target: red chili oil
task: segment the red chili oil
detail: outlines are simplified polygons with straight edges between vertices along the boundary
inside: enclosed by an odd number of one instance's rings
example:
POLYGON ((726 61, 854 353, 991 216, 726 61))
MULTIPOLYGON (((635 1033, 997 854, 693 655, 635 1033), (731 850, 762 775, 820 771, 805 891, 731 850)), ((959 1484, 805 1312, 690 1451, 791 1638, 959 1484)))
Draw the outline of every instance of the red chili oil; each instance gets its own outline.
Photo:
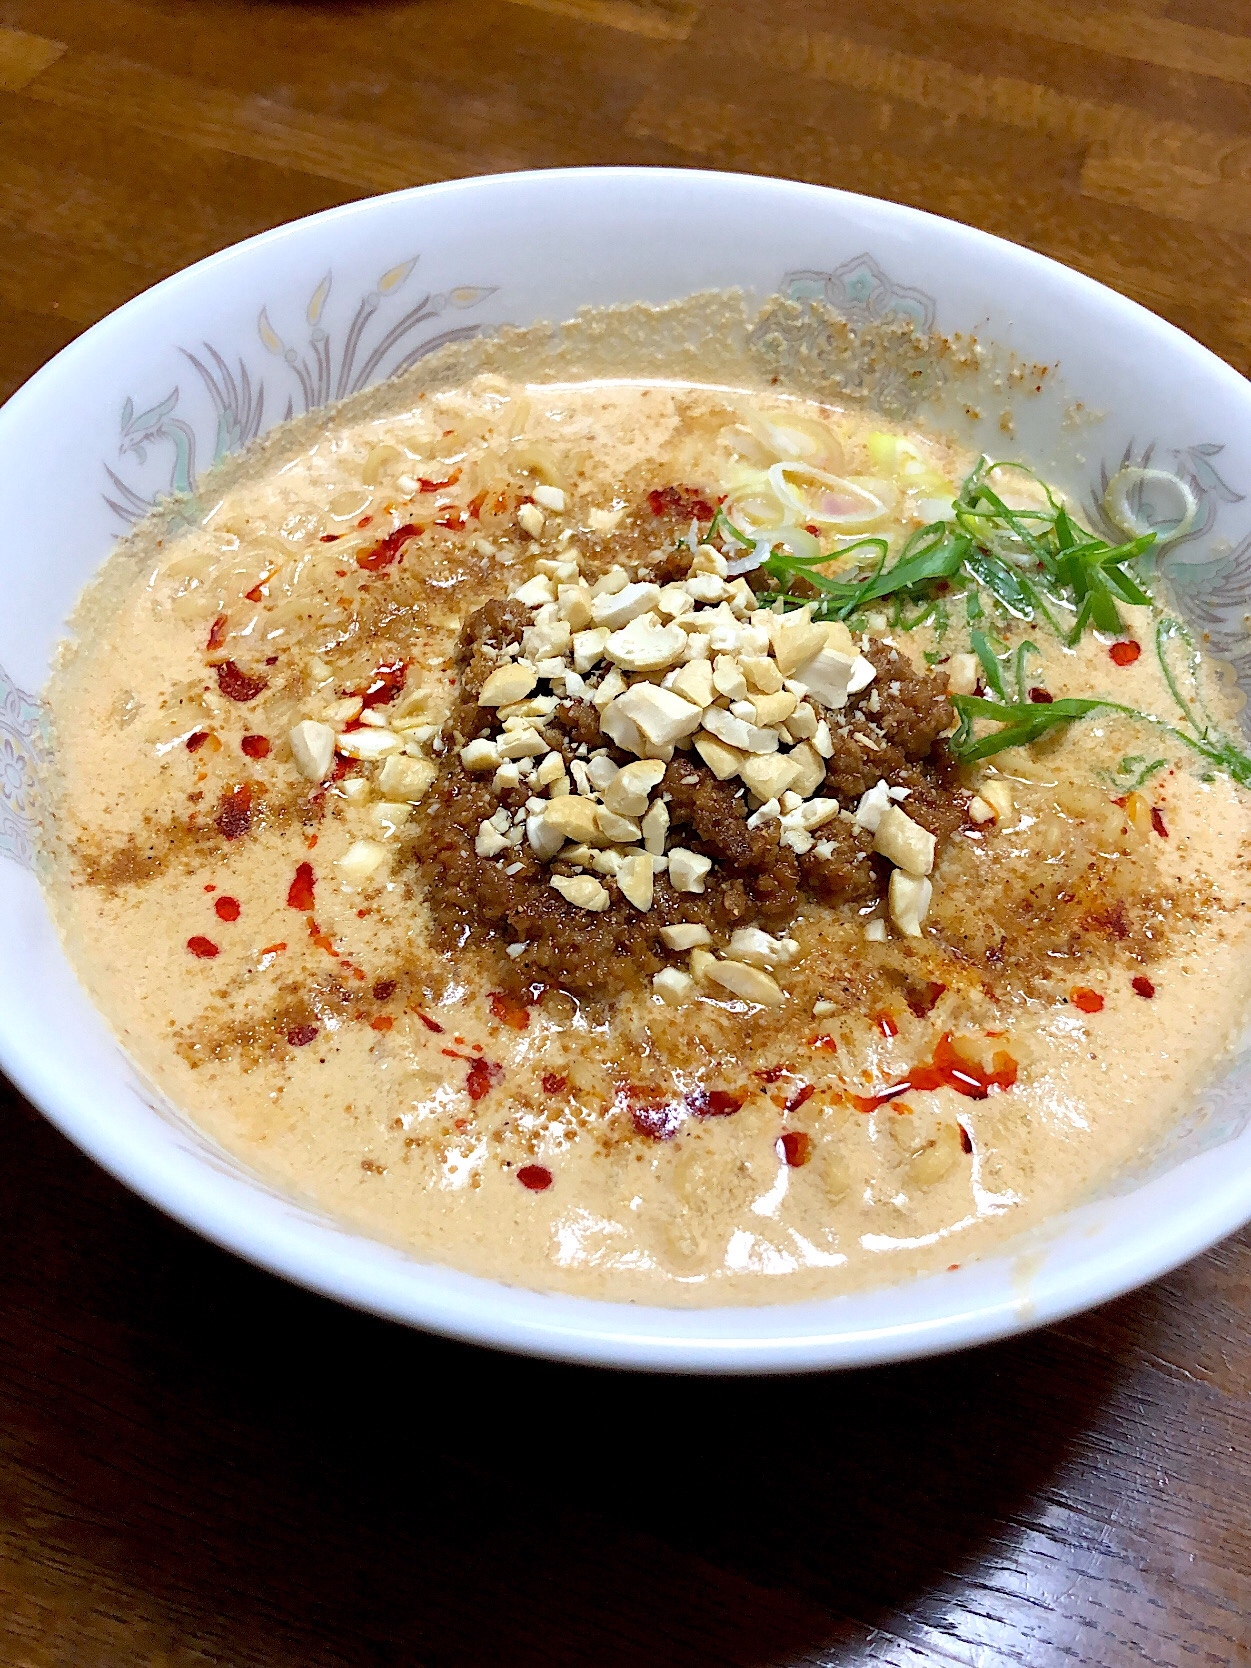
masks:
POLYGON ((915 985, 909 985, 905 990, 905 998, 908 1007, 914 1016, 921 1018, 928 1016, 948 987, 944 984, 936 981, 923 981, 915 985))
POLYGON ((648 491, 648 505, 655 516, 668 515, 682 521, 710 521, 714 513, 713 506, 694 489, 671 485, 648 491))
POLYGON ((215 825, 226 840, 237 840, 249 830, 252 818, 252 789, 250 784, 244 782, 231 790, 221 799, 215 825))
POLYGON ((719 1117, 733 1115, 739 1111, 747 1099, 747 1091, 730 1091, 699 1086, 685 1093, 684 1101, 689 1110, 695 1115, 701 1117, 719 1117))
POLYGON ((473 1059, 470 1064, 466 1085, 467 1093, 472 1101, 481 1100, 490 1090, 503 1071, 504 1067, 483 1057, 473 1059))
POLYGON ((1017 1061, 1005 1051, 995 1051, 989 1072, 979 1062, 959 1051, 950 1032, 945 1032, 935 1045, 931 1060, 914 1065, 902 1080, 871 1096, 848 1095, 851 1104, 858 1110, 867 1114, 909 1092, 950 1088, 969 1099, 986 1099, 993 1087, 1004 1091, 1016 1084, 1018 1071, 1017 1061))
POLYGON ((268 680, 262 676, 246 674, 233 660, 226 660, 216 664, 215 673, 220 691, 227 698, 239 703, 250 703, 268 687, 268 680))
POLYGON ((401 692, 404 686, 408 661, 398 660, 390 663, 383 663, 377 666, 368 685, 364 689, 354 692, 361 698, 364 708, 390 704, 401 692))
POLYGON ((461 470, 454 470, 450 475, 443 479, 439 480, 419 478, 418 486, 420 494, 432 494, 449 488, 455 485, 460 480, 461 470))
POLYGON ((811 1143, 809 1135, 802 1131, 789 1131, 782 1134, 778 1139, 777 1148, 779 1155, 789 1167, 800 1167, 807 1163, 811 1155, 811 1143))
POLYGON ((530 1021, 530 1015, 526 1004, 520 997, 508 992, 492 992, 489 998, 490 1009, 494 1018, 514 1030, 521 1031, 528 1028, 530 1021))
POLYGON ((314 907, 315 885, 314 871, 311 864, 305 860, 299 864, 289 888, 286 901, 289 907, 308 914, 314 907))
POLYGON ((628 1108, 633 1126, 638 1133, 653 1140, 666 1141, 674 1138, 684 1120, 682 1104, 668 1099, 660 1089, 648 1086, 628 1085, 618 1093, 628 1108))
POLYGON ((364 552, 357 555, 356 560, 358 567, 365 570, 375 572, 393 564, 400 558, 404 545, 421 534, 423 529, 411 523, 397 528, 364 552))

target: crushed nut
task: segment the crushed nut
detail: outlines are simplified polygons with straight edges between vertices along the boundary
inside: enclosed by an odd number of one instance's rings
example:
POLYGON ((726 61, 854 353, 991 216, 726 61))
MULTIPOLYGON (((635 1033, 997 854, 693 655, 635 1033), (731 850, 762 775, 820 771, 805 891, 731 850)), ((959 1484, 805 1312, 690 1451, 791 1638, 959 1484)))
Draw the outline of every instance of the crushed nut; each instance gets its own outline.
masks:
POLYGON ((495 742, 485 738, 479 738, 465 745, 460 752, 461 763, 468 772, 477 772, 494 771, 501 765, 501 757, 495 742))
POLYGON ((606 910, 611 902, 610 894, 600 882, 589 876, 565 877, 553 876, 549 884, 572 905, 596 913, 606 910))
POLYGON ((742 999, 761 1006, 775 1007, 782 1005, 785 999, 784 993, 774 980, 764 971, 740 961, 714 960, 707 970, 707 977, 742 999))
POLYGON ((361 839, 353 842, 336 864, 343 884, 353 889, 369 882, 387 862, 389 855, 386 847, 376 840, 361 839))
POLYGON ((705 879, 711 866, 711 859, 681 847, 674 847, 669 853, 669 880, 675 890, 697 894, 703 893, 705 889, 705 879))
POLYGON ((657 995, 669 1005, 678 1006, 688 1000, 694 989, 695 981, 691 976, 676 968, 665 968, 653 976, 652 985, 657 995))
POLYGON ((602 800, 608 809, 624 817, 639 817, 648 811, 650 793, 659 785, 666 769, 662 760, 640 760, 622 767, 601 788, 602 800))
POLYGON ((979 797, 992 807, 996 819, 1002 822, 1012 815, 1014 807, 1013 793, 1010 783, 1002 777, 994 777, 983 781, 979 787, 979 797))
POLYGON ((386 759, 377 781, 378 788, 386 798, 411 804, 419 802, 433 783, 437 773, 435 765, 432 761, 393 754, 386 759))
POLYGON ((895 869, 891 874, 888 892, 888 905, 892 919, 900 932, 909 937, 920 937, 922 925, 926 917, 932 897, 932 884, 928 879, 910 874, 901 869, 895 869))
POLYGON ((336 750, 345 756, 365 761, 376 761, 402 749, 404 745, 403 738, 388 729, 369 728, 345 733, 336 738, 336 750))
POLYGON ((660 928, 659 936, 667 948, 676 952, 681 952, 710 944, 712 939, 708 928, 700 924, 684 923, 660 928))
POLYGON ((923 876, 930 874, 933 867, 936 844, 935 836, 923 828, 896 805, 892 803, 881 817, 874 835, 874 850, 910 875, 923 876))
POLYGON ((643 912, 650 910, 653 902, 654 886, 654 872, 650 857, 641 853, 624 859, 617 872, 616 879, 620 891, 633 906, 643 912))
POLYGON ((979 663, 977 655, 972 653, 956 653, 949 658, 947 669, 948 689, 951 694, 972 695, 976 692, 979 677, 979 663))
POLYGON ((329 725, 312 720, 303 720, 290 730, 288 738, 296 768, 301 776, 310 781, 320 782, 328 775, 333 763, 335 748, 335 732, 329 725))
POLYGON ((478 704, 485 707, 503 707, 524 699, 535 689, 538 680, 535 668, 527 662, 519 660, 499 667, 487 677, 480 692, 478 704))

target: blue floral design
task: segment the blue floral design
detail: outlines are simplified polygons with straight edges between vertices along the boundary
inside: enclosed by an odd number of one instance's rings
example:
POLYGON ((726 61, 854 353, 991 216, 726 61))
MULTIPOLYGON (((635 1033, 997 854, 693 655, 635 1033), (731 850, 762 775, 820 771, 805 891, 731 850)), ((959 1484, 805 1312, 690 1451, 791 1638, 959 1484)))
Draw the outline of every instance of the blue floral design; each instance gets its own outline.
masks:
POLYGON ((0 855, 9 857, 25 867, 32 867, 38 818, 37 772, 42 752, 40 729, 41 709, 37 701, 18 688, 0 667, 0 855))
POLYGON ((850 259, 831 271, 797 270, 785 275, 780 286, 781 294, 790 300, 817 300, 826 303, 851 324, 861 326, 890 318, 909 319, 921 333, 927 333, 934 325, 937 308, 935 299, 925 291, 896 284, 867 252, 850 259))
POLYGON ((414 332, 447 312, 475 308, 496 292, 496 286, 461 286, 424 294, 381 332, 373 331, 391 299, 406 286, 420 258, 414 256, 385 271, 358 304, 341 335, 326 327, 325 315, 335 280, 330 271, 314 287, 304 310, 307 343, 301 348, 286 340, 271 322, 268 306, 262 306, 256 324, 261 347, 285 366, 294 385, 286 393, 285 410, 275 403, 283 393, 267 387, 264 375, 240 357, 234 369, 213 345, 205 342, 198 352, 179 348, 208 394, 214 415, 214 432, 200 434, 179 409, 184 393, 179 383, 157 401, 138 410, 134 398, 127 397, 120 414, 117 468, 105 460, 106 502, 124 523, 134 524, 164 499, 183 500, 186 517, 193 517, 202 456, 212 465, 257 437, 265 425, 266 402, 285 419, 360 391, 374 382, 402 372, 438 347, 479 334, 480 324, 457 326, 413 342, 414 332), (169 447, 167 485, 147 496, 118 472, 124 460, 132 458, 143 468, 150 452, 169 447))

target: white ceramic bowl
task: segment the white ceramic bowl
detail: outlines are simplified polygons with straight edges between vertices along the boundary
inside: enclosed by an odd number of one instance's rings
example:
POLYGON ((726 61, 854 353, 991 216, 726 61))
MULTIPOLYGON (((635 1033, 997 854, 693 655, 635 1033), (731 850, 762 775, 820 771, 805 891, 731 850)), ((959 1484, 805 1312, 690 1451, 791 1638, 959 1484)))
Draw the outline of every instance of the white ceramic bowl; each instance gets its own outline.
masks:
POLYGON ((1238 1063, 1158 1153, 1040 1234, 954 1272, 828 1301, 695 1311, 616 1305, 523 1291, 420 1262, 278 1195, 148 1091, 79 987, 62 952, 29 864, 39 779, 38 692, 72 602, 117 535, 156 493, 191 484, 216 454, 294 412, 386 375, 434 343, 497 324, 569 317, 580 305, 670 300, 710 286, 824 296, 858 320, 904 313, 943 332, 975 332, 1053 370, 1021 416, 1035 456, 1081 452, 1088 485, 1143 454, 1187 478, 1201 505, 1199 531, 1169 557, 1183 605, 1223 655, 1251 672, 1243 621, 1251 580, 1251 387, 1199 345, 1129 301, 1039 256, 966 227, 883 202, 778 180, 678 171, 585 169, 464 180, 359 202, 280 228, 197 264, 126 305, 65 349, 0 411, 0 582, 0 1066, 67 1136, 128 1185, 194 1229, 263 1266, 362 1308, 466 1339, 568 1359, 670 1370, 775 1371, 864 1364, 965 1346, 1061 1317, 1150 1280, 1251 1218, 1250 1065, 1238 1063), (1082 402, 1085 423, 1064 428, 1070 401, 1082 402))

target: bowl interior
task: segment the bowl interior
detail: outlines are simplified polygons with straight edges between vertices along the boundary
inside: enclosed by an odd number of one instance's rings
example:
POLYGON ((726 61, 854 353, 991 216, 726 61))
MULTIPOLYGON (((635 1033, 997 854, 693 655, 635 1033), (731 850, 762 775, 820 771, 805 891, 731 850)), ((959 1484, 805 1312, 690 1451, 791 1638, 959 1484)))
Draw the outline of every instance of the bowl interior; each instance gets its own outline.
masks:
MULTIPOLYGON (((1045 1230, 956 1272, 823 1302, 688 1312, 629 1307, 522 1291, 417 1262, 275 1192, 201 1134, 142 1080, 82 992, 62 952, 31 869, 43 752, 37 699, 73 600, 118 537, 164 493, 193 490, 210 464, 280 421, 372 384, 444 344, 503 325, 566 319, 586 305, 671 301, 709 288, 822 299, 860 326, 896 319, 991 346, 976 430, 1003 456, 1002 412, 1011 411, 1015 446, 1096 512, 1107 479, 1128 461, 1180 478, 1199 506, 1192 530, 1171 544, 1165 564, 1176 602, 1239 686, 1250 690, 1251 391, 1242 379, 1191 340, 1123 298, 1028 251, 912 210, 817 187, 737 176, 631 169, 564 171, 464 181, 369 200, 286 226, 204 261, 130 303, 67 348, 0 411, 0 489, 11 534, 0 556, 7 604, 0 629, 0 1064, 62 1130, 128 1184, 208 1236, 285 1275, 364 1307, 471 1339, 577 1359, 689 1370, 779 1370, 865 1363, 977 1342, 1105 1299, 1168 1268, 1251 1217, 1251 1064, 1242 1054, 1158 1149, 1045 1230)), ((1170 518, 1170 505, 1144 503, 1143 514, 1170 518)))

